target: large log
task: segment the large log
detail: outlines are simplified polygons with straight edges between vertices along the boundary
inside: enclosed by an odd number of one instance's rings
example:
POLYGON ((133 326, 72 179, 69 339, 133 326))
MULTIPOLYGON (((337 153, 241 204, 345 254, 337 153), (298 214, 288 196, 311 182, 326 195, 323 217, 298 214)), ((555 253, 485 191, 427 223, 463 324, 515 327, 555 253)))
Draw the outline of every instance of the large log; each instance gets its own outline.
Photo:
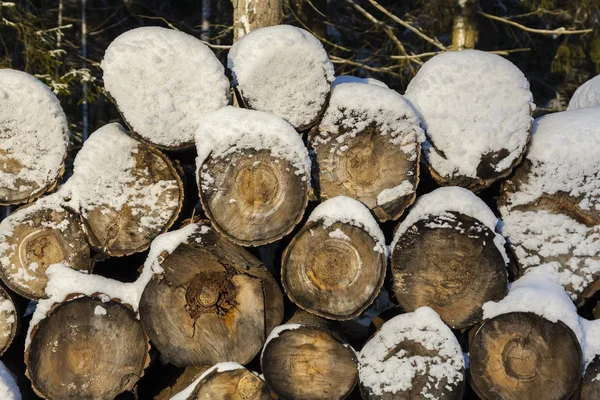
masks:
POLYGON ((26 348, 25 357, 28 376, 36 393, 42 398, 50 400, 81 399, 112 399, 120 393, 132 390, 143 373, 149 362, 148 351, 150 347, 148 339, 134 313, 128 306, 116 300, 108 300, 106 296, 95 297, 83 296, 76 296, 71 300, 67 300, 54 306, 46 316, 30 332, 31 344, 26 348))
POLYGON ((495 231, 497 219, 485 203, 466 189, 449 187, 439 189, 418 199, 406 218, 397 228, 392 245, 391 269, 395 296, 402 308, 408 311, 413 311, 422 306, 428 306, 434 309, 448 325, 454 328, 465 328, 482 320, 482 306, 486 301, 498 301, 507 294, 507 258, 503 248, 504 241, 495 231))
POLYGON ((11 295, 0 284, 0 356, 10 347, 15 338, 20 327, 20 318, 11 295))
POLYGON ((71 206, 79 211, 84 222, 85 233, 91 246, 96 250, 110 256, 122 256, 146 250, 154 238, 169 228, 176 219, 181 208, 183 199, 182 182, 176 170, 166 156, 154 148, 130 138, 119 124, 109 124, 94 132, 77 155, 74 164, 74 173, 65 186, 71 190, 71 206))
POLYGON ((44 290, 47 283, 46 270, 51 264, 62 263, 75 269, 85 271, 91 271, 90 252, 79 216, 63 206, 64 201, 60 192, 39 199, 33 204, 18 209, 0 223, 0 277, 5 284, 14 291, 22 296, 35 300, 46 297, 44 290))
POLYGON ((153 400, 169 400, 173 397, 186 389, 191 385, 207 371, 211 367, 207 366, 192 366, 184 369, 180 375, 175 378, 174 382, 171 383, 160 392, 153 400))
POLYGON ((236 243, 245 246, 258 246, 278 240, 290 232, 301 219, 307 204, 310 185, 310 163, 307 150, 300 137, 290 125, 280 118, 263 112, 227 107, 207 116, 201 121, 196 140, 198 149, 197 174, 200 199, 203 208, 215 228, 236 243))
POLYGON ((27 73, 8 69, 0 69, 0 205, 28 203, 55 187, 64 170, 64 162, 67 155, 68 135, 68 122, 58 100, 48 87, 27 73))
POLYGON ((581 348, 573 331, 561 321, 551 322, 542 317, 532 313, 514 312, 500 315, 485 322, 477 331, 470 345, 470 370, 472 387, 482 399, 489 400, 546 399, 550 400, 569 399, 577 389, 581 380, 582 358, 581 348))
POLYGON ((382 327, 365 345, 359 355, 359 373, 361 394, 365 400, 414 400, 426 398, 451 399, 462 399, 465 387, 465 366, 461 347, 453 333, 432 309, 424 307, 413 312, 397 316, 384 323, 382 327))
POLYGON ((250 362, 262 347, 268 332, 281 322, 283 314, 283 302, 280 290, 276 282, 259 260, 206 225, 190 225, 183 228, 191 233, 169 253, 162 255, 160 265, 164 273, 155 274, 144 290, 140 302, 140 319, 152 342, 166 359, 177 366, 210 365, 220 362, 233 361, 243 364, 250 362))
POLYGON ((321 121, 309 134, 309 141, 314 153, 317 188, 320 199, 326 199, 341 195, 355 198, 369 207, 381 222, 399 218, 407 207, 414 202, 419 175, 420 142, 424 140, 423 132, 419 126, 419 121, 413 110, 399 94, 380 85, 356 82, 340 83, 336 79, 329 104, 321 121))
POLYGON ((384 236, 368 209, 358 201, 344 196, 339 196, 324 202, 313 211, 306 224, 295 236, 284 252, 282 259, 281 276, 284 289, 291 301, 309 312, 331 319, 346 320, 358 315, 374 301, 383 285, 387 263, 387 253, 384 236))
POLYGON ((228 105, 230 86, 222 65, 210 49, 199 40, 192 36, 182 32, 158 27, 141 27, 126 32, 117 37, 107 48, 101 65, 105 87, 133 134, 137 137, 158 147, 168 149, 180 149, 193 146, 194 134, 202 115, 228 105))
POLYGON ((475 50, 464 50, 459 52, 445 52, 430 59, 422 66, 407 87, 406 96, 414 105, 426 131, 427 140, 423 146, 425 161, 433 177, 439 184, 449 186, 461 186, 476 191, 486 188, 496 181, 507 176, 520 161, 525 152, 531 126, 531 113, 535 107, 527 80, 521 71, 509 61, 497 55, 475 50))

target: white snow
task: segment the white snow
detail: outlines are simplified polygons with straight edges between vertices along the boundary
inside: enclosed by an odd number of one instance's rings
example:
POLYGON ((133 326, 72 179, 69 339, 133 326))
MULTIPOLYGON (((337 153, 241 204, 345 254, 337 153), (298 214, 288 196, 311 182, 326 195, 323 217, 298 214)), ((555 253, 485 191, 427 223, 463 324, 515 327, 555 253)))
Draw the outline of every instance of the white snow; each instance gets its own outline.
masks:
POLYGON ((312 222, 323 221, 323 226, 326 228, 337 222, 357 226, 363 229, 375 240, 376 244, 373 250, 382 253, 387 253, 387 249, 385 245, 385 238, 383 233, 367 207, 358 201, 354 199, 344 196, 338 196, 325 201, 318 205, 309 216, 307 223, 312 222))
POLYGON ((348 75, 344 75, 342 76, 336 76, 332 84, 332 88, 335 88, 335 86, 344 83, 359 83, 375 85, 385 88, 390 88, 385 83, 373 78, 361 78, 348 75))
POLYGON ((100 306, 96 306, 94 310, 94 314, 98 316, 100 316, 107 315, 107 311, 104 307, 100 306))
POLYGON ((569 103, 567 110, 574 110, 596 106, 600 106, 600 75, 599 75, 587 81, 578 88, 573 95, 569 103))
POLYGON ((341 229, 337 228, 336 230, 329 232, 328 236, 331 238, 342 240, 350 241, 350 239, 341 229))
POLYGON ((202 187, 206 191, 214 181, 206 171, 200 170, 204 162, 208 157, 225 159, 231 154, 245 150, 270 150, 272 157, 289 161, 294 169, 294 174, 304 176, 309 184, 311 165, 307 149, 302 140, 291 125, 279 117, 265 112, 243 109, 229 106, 207 115, 200 123, 196 136, 196 144, 198 155, 196 161, 196 166, 201 173, 202 187))
POLYGON ((5 400, 21 400, 21 394, 15 378, 5 365, 5 364, 0 361, 0 399, 5 400))
POLYGON ((108 47, 101 65, 106 89, 116 101, 121 112, 133 131, 148 141, 161 146, 169 147, 192 144, 197 124, 204 114, 226 106, 229 102, 229 82, 225 75, 223 66, 209 48, 193 36, 174 30, 158 27, 141 27, 126 32, 117 37, 108 47))
POLYGON ((408 195, 415 192, 416 187, 411 184, 409 180, 404 180, 401 184, 391 188, 385 189, 378 194, 377 199, 377 205, 382 205, 404 196, 408 195))
POLYGON ((510 153, 494 166, 497 171, 504 171, 520 156, 527 143, 532 120, 531 112, 535 107, 528 82, 521 71, 509 61, 497 55, 475 50, 464 50, 459 52, 448 52, 437 55, 426 62, 408 85, 406 96, 418 110, 428 139, 424 145, 424 154, 430 164, 442 177, 451 178, 456 176, 477 177, 477 168, 483 155, 505 149, 510 153), (433 146, 445 155, 438 154, 433 146))
POLYGON ((34 196, 57 179, 67 153, 68 135, 68 122, 57 98, 46 85, 25 72, 8 69, 0 69, 0 187, 12 191, 31 191, 34 196), (19 169, 18 175, 6 172, 9 167, 19 169))
POLYGON ((232 72, 234 83, 251 108, 271 113, 280 116, 296 127, 306 127, 316 119, 327 99, 334 76, 334 69, 321 43, 310 33, 302 29, 287 25, 259 28, 244 36, 233 45, 228 54, 228 67, 232 72))
POLYGON ((428 307, 422 307, 411 313, 403 314, 393 318, 384 324, 379 332, 365 344, 359 355, 359 377, 361 384, 378 396, 388 393, 394 394, 403 391, 407 391, 412 388, 412 379, 426 373, 429 377, 429 381, 419 394, 424 398, 430 398, 431 394, 428 389, 438 388, 442 382, 453 387, 462 383, 465 364, 461 347, 458 341, 450 329, 442 321, 437 313, 428 307), (389 355, 402 341, 407 341, 419 343, 427 350, 435 352, 440 356, 425 356, 409 354, 404 349, 389 355))
POLYGON ((206 371, 184 390, 178 393, 174 396, 169 399, 172 400, 187 400, 192 394, 199 382, 213 372, 224 372, 239 369, 245 369, 245 367, 237 363, 233 362, 222 362, 224 363, 219 363, 210 368, 206 371))
POLYGON ((496 230, 498 224, 498 220, 490 208, 478 197, 469 190, 459 187, 442 187, 419 197, 415 203, 410 209, 409 213, 396 230, 391 246, 392 252, 400 238, 409 228, 419 221, 427 218, 431 216, 446 216, 450 212, 454 212, 468 216, 479 221, 494 233, 493 241, 506 263, 510 262, 504 247, 505 240, 496 230))

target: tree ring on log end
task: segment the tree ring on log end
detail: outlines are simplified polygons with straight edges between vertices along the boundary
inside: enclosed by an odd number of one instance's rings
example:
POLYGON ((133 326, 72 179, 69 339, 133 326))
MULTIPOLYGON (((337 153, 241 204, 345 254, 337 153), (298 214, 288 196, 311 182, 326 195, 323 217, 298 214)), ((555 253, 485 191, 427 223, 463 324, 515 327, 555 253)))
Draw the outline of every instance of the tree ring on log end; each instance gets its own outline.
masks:
POLYGON ((529 343, 522 337, 512 339, 505 344, 502 353, 503 364, 507 374, 520 381, 528 382, 534 379, 537 375, 537 370, 540 359, 540 355, 535 346, 529 346, 529 343))
POLYGON ((234 363, 219 363, 204 373, 202 378, 196 385, 187 400, 218 399, 253 400, 272 400, 273 398, 268 387, 265 382, 251 371, 240 365, 236 368, 234 363), (224 365, 223 369, 219 368, 224 365))
POLYGON ((315 286, 323 290, 329 290, 333 291, 347 288, 353 284, 359 278, 362 262, 358 250, 346 241, 335 239, 329 239, 324 242, 314 250, 314 254, 308 256, 312 258, 307 266, 308 268, 306 272, 315 286))
POLYGON ((192 318, 197 319, 203 314, 212 313, 220 315, 226 315, 228 311, 236 306, 235 300, 237 293, 236 289, 231 281, 231 277, 224 273, 197 273, 187 286, 186 293, 187 308, 192 318))
POLYGON ((249 160, 244 160, 238 167, 238 171, 235 180, 235 188, 240 197, 246 205, 255 209, 257 213, 264 213, 269 211, 273 205, 277 204, 283 196, 280 183, 281 179, 281 171, 273 169, 273 166, 262 163, 256 165, 249 160))
POLYGON ((372 184, 372 182, 378 179, 380 174, 379 167, 379 158, 376 151, 371 144, 358 143, 348 148, 346 156, 342 160, 346 172, 351 181, 355 181, 360 184, 372 184))

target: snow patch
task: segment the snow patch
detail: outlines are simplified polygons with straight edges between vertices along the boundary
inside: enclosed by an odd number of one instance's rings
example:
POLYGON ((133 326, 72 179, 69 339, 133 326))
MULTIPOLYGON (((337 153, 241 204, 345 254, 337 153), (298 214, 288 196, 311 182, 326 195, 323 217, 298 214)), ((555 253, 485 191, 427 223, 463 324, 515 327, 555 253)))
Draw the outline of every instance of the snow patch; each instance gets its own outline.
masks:
POLYGON ((15 378, 5 365, 5 364, 0 361, 0 398, 3 400, 21 400, 21 394, 15 378))
POLYGON ((596 106, 600 106, 600 74, 582 84, 575 92, 570 100, 567 110, 574 110, 596 106))

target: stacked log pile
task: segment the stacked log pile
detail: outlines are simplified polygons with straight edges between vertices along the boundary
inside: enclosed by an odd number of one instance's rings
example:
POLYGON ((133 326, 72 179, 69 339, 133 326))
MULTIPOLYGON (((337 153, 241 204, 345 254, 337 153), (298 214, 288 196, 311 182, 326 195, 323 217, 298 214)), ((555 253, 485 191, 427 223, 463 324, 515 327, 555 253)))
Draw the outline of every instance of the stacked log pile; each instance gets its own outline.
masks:
POLYGON ((62 180, 69 128, 57 98, 42 84, 24 72, 0 70, 0 205, 22 205, 0 222, 0 358, 0 399, 9 399, 339 399, 597 399, 600 395, 600 322, 590 320, 600 282, 599 221, 600 107, 593 107, 594 84, 583 87, 571 110, 532 120, 533 102, 524 74, 501 56, 473 50, 440 54, 425 63, 402 96, 378 81, 334 76, 333 66, 319 41, 303 29, 282 25, 246 33, 231 48, 227 59, 233 90, 221 63, 204 43, 184 33, 153 27, 134 29, 113 40, 102 63, 106 89, 128 128, 113 122, 96 130, 76 155, 72 173, 62 180), (241 107, 230 106, 232 91, 241 107))

